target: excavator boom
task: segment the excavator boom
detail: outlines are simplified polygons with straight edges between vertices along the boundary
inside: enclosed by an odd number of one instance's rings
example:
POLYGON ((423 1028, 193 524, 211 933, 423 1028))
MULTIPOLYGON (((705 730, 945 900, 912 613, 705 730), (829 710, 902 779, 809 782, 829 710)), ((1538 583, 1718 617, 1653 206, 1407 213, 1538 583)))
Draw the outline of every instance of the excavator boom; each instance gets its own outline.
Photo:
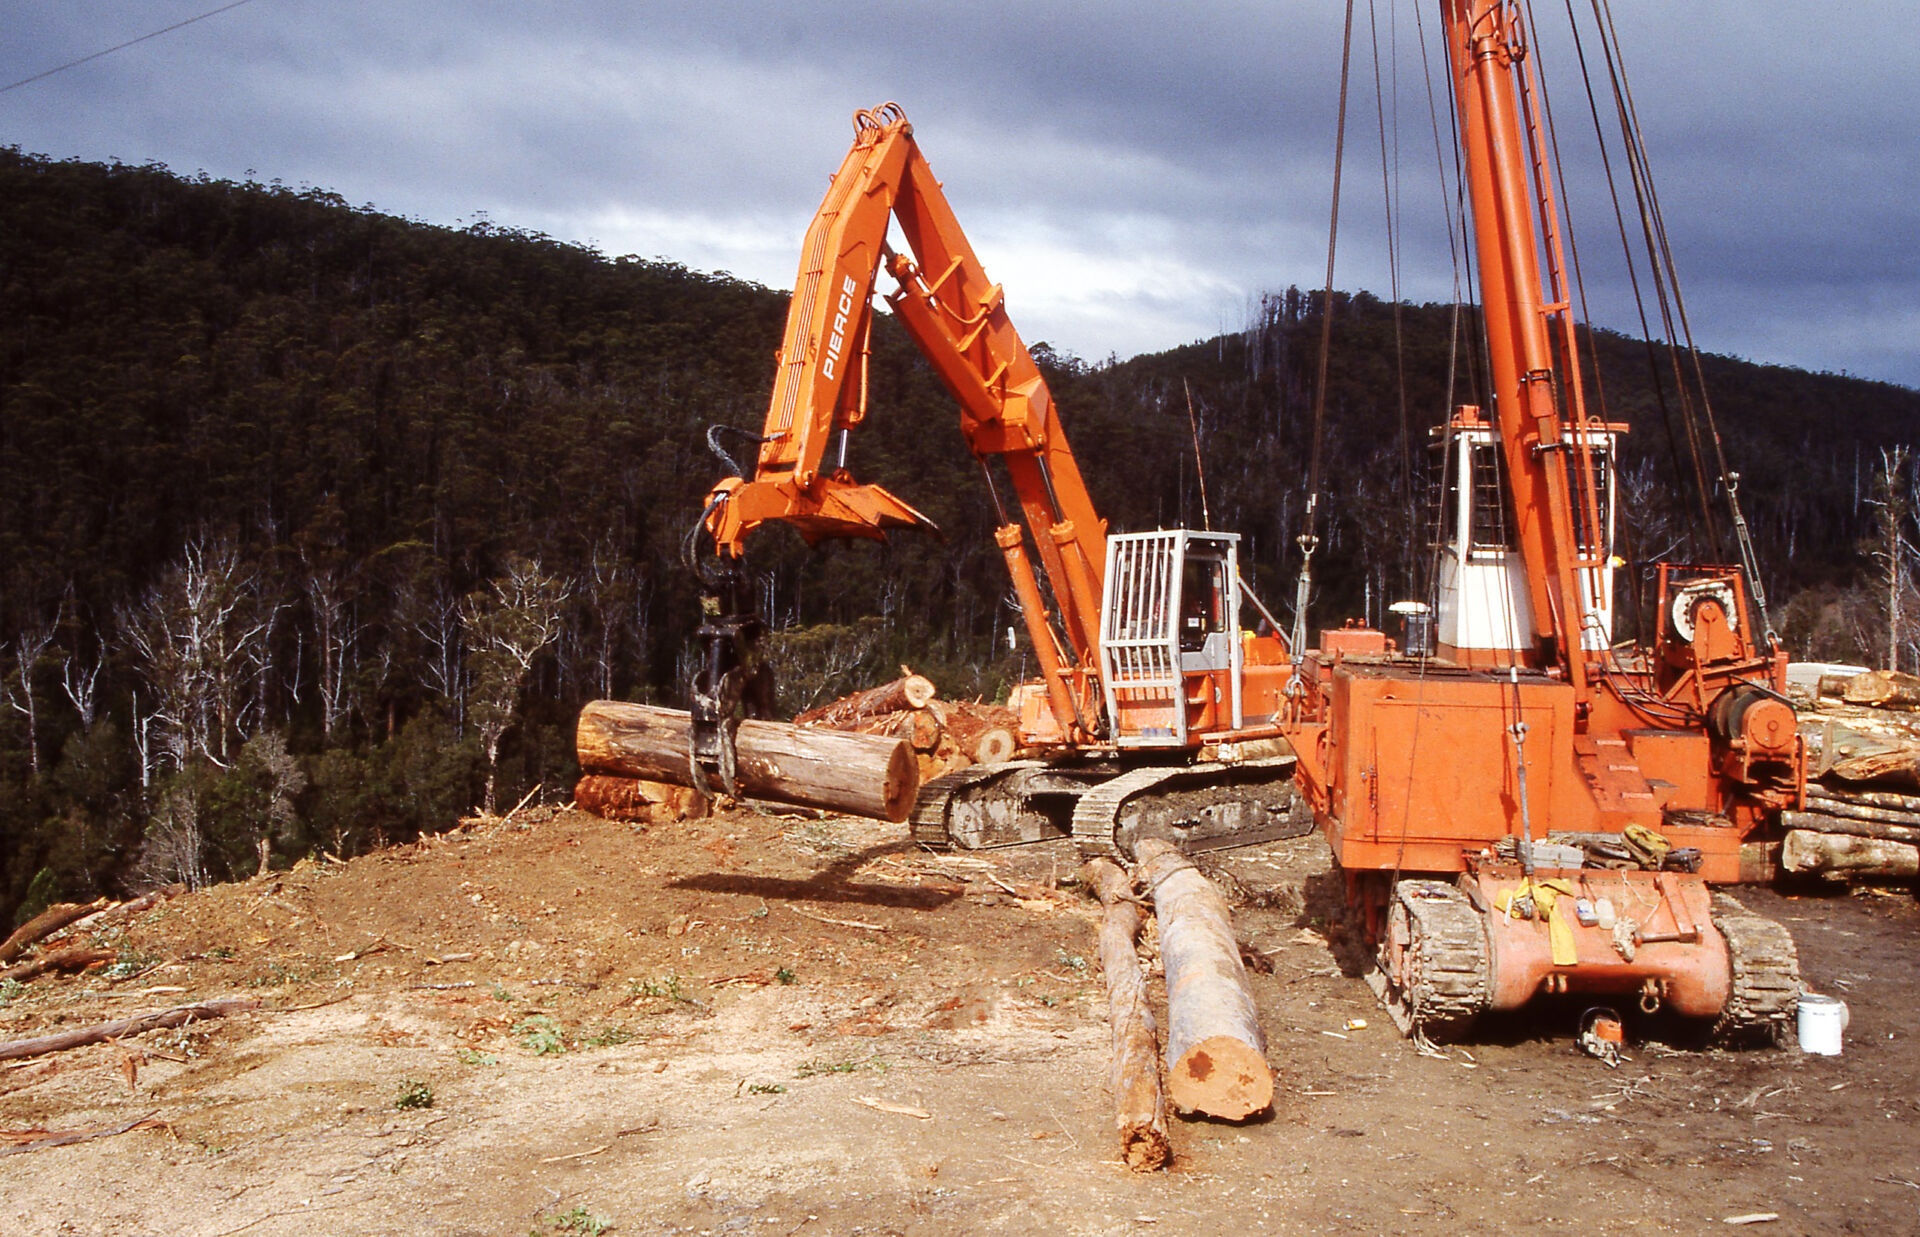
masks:
POLYGON ((1003 517, 995 536, 1010 569, 1058 731, 1074 739, 1089 739, 1098 730, 1095 667, 1106 531, 1081 478, 1047 385, 1007 315, 1001 288, 988 279, 897 104, 855 113, 855 138, 808 230, 778 360, 776 381, 751 476, 726 477, 710 494, 703 519, 722 566, 709 575, 710 620, 702 629, 702 670, 694 685, 695 773, 700 780, 725 764, 724 717, 744 696, 728 684, 751 671, 758 623, 748 613, 738 566, 749 535, 771 521, 794 527, 810 543, 837 538, 883 538, 892 528, 934 527, 924 514, 880 485, 858 482, 845 466, 847 434, 865 418, 875 277, 884 268, 898 284, 886 301, 960 405, 962 432, 976 458, 1002 460, 1027 529, 1003 517), (1028 554, 1029 535, 1059 614, 1049 610, 1028 554), (895 223, 910 253, 895 253, 886 238, 895 223))
POLYGON ((710 576, 701 673, 694 683, 694 777, 727 769, 726 719, 750 699, 745 683, 766 684, 753 652, 758 633, 740 565, 747 537, 767 522, 791 525, 808 539, 881 537, 894 528, 929 524, 920 511, 878 485, 858 481, 846 466, 846 435, 864 419, 876 275, 884 268, 896 285, 884 300, 958 403, 962 436, 988 477, 1000 523, 993 536, 1004 557, 1040 672, 1040 683, 1014 689, 1023 743, 1081 762, 1070 772, 1035 761, 930 784, 915 811, 916 837, 986 845, 1071 831, 1095 848, 1111 850, 1122 827, 1156 827, 1166 836, 1229 838, 1272 829, 1289 760, 1276 740, 1286 655, 1278 636, 1241 630, 1237 536, 1171 529, 1111 537, 1087 490, 1047 383, 1008 317, 1001 288, 988 278, 898 106, 855 113, 855 138, 807 232, 770 405, 751 474, 729 477, 712 489, 702 521, 721 567, 710 576), (1267 743, 1235 779, 1175 768, 1186 763, 1242 759, 1240 743, 1267 743), (1126 768, 1132 780, 1108 793, 1121 764, 1157 763, 1160 771, 1126 768), (1004 472, 1019 514, 1011 518, 994 483, 1004 472), (887 244, 896 226, 904 253, 887 244))

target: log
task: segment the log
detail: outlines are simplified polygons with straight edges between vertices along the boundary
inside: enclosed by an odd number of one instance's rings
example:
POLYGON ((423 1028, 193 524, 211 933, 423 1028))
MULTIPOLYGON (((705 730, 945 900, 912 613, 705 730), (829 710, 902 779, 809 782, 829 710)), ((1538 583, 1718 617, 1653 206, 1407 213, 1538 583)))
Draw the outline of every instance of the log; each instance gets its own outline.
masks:
POLYGON ((106 907, 109 901, 103 898, 89 904, 62 903, 53 905, 18 928, 0 946, 0 962, 13 962, 32 944, 70 924, 106 907))
POLYGON ((1823 697, 1845 702, 1848 685, 1866 670, 1857 669, 1849 673, 1835 674, 1823 674, 1818 678, 1815 695, 1816 699, 1823 697))
POLYGON ((1920 828, 1836 816, 1822 811, 1789 811, 1781 811, 1780 817, 1782 828, 1836 834, 1845 834, 1920 845, 1920 828))
POLYGON ((796 724, 821 726, 831 728, 845 728, 856 722, 885 714, 926 708, 938 693, 935 685, 923 676, 910 673, 899 679, 800 713, 795 719, 796 724))
POLYGON ((1263 1056, 1265 1045, 1226 902, 1217 889, 1171 843, 1150 837, 1136 844, 1142 882, 1151 890, 1158 918, 1169 1009, 1166 1055, 1169 1065, 1169 1094, 1178 1110, 1236 1120, 1247 1118, 1272 1106, 1273 1075, 1263 1056))
POLYGON ((1816 795, 1810 786, 1807 798, 1809 809, 1829 815, 1910 827, 1920 828, 1920 813, 1874 806, 1829 794, 1816 795))
POLYGON ((1018 746, 1016 738, 1012 731, 1003 727, 993 727, 981 733, 972 748, 971 755, 976 763, 997 763, 1013 759, 1018 746))
POLYGON ((1920 846, 1894 841, 1850 835, 1793 830, 1786 834, 1781 851, 1781 865, 1785 871, 1796 874, 1841 873, 1846 875, 1909 878, 1920 876, 1920 846))
POLYGON ((261 1002, 256 998, 225 998, 187 1005, 51 1035, 0 1043, 0 1061, 13 1060, 131 1036, 150 1030, 178 1026, 190 1022, 220 1017, 257 1008, 261 1002))
MULTIPOLYGON (((918 792, 919 778, 910 745, 904 740, 775 722, 748 720, 740 723, 736 735, 737 785, 742 795, 900 822, 907 818, 918 792)), ((689 755, 691 722, 688 713, 653 706, 596 700, 582 708, 575 739, 582 771, 690 785, 689 755)))
POLYGON ((20 981, 32 978, 49 971, 62 970, 82 970, 94 965, 111 961, 116 957, 116 951, 83 947, 74 947, 46 953, 37 958, 0 969, 0 981, 10 980, 20 981))
POLYGON ((92 931, 124 921, 144 912, 164 901, 186 891, 185 884, 175 883, 148 892, 135 898, 106 907, 71 924, 67 930, 74 932, 92 931))
POLYGON ((643 791, 643 783, 636 779, 589 773, 582 776, 576 784, 573 797, 575 805, 578 809, 611 821, 644 822, 651 820, 655 801, 643 791))
POLYGON ((983 736, 990 730, 1003 729, 1009 735, 1015 735, 1018 725, 1018 715, 1007 707, 970 702, 953 705, 948 710, 945 727, 961 751, 971 754, 977 750, 983 736))
POLYGON ((1808 799, 1828 802, 1847 803, 1913 813, 1920 817, 1920 795, 1901 794, 1896 792, 1861 790, 1848 787, 1832 787, 1809 783, 1806 788, 1808 799))
MULTIPOLYGON (((1920 709, 1920 678, 1891 670, 1874 670, 1843 679, 1839 696, 1848 703, 1873 707, 1909 710, 1920 709)), ((1826 687, 1828 679, 1822 678, 1822 689, 1826 687)))
POLYGON ((1150 1171, 1164 1167, 1172 1160, 1156 1024, 1147 1001, 1146 986, 1135 945, 1143 917, 1132 897, 1132 883, 1118 865, 1107 859, 1094 859, 1085 866, 1083 873, 1104 907, 1099 939, 1101 963, 1108 993, 1112 1049, 1111 1083, 1115 1105, 1115 1117, 1124 1160, 1133 1171, 1150 1171))
POLYGON ((1909 787, 1920 787, 1920 751, 1905 745, 1833 760, 1826 768, 1827 773, 1844 781, 1866 783, 1882 782, 1909 787))

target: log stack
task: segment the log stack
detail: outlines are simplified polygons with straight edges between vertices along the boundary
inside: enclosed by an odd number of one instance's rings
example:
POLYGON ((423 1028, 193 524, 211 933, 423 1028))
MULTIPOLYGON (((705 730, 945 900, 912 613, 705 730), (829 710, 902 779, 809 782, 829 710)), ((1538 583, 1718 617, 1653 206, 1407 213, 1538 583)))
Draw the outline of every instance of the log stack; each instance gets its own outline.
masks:
POLYGON ((978 763, 993 763, 1013 759, 1018 751, 1016 715, 1008 708, 976 702, 939 700, 933 682, 903 666, 901 678, 798 714, 795 723, 906 739, 913 749, 922 784, 951 771, 978 763))
POLYGON ((1855 674, 1823 674, 1810 708, 1802 708, 1801 725, 1810 756, 1805 810, 1781 814, 1786 833, 1781 852, 1781 868, 1791 874, 1910 880, 1920 874, 1920 678, 1892 671, 1866 671, 1855 674))
MULTIPOLYGON (((739 786, 747 796, 903 821, 920 784, 968 764, 1011 760, 1017 752, 1016 715, 1009 709, 979 702, 941 701, 932 681, 902 666, 901 677, 800 713, 792 724, 743 721, 736 738, 741 762, 739 786)), ((648 706, 596 700, 582 710, 576 740, 582 776, 573 793, 576 807, 611 820, 640 822, 706 816, 712 805, 687 784, 688 715, 648 706)))

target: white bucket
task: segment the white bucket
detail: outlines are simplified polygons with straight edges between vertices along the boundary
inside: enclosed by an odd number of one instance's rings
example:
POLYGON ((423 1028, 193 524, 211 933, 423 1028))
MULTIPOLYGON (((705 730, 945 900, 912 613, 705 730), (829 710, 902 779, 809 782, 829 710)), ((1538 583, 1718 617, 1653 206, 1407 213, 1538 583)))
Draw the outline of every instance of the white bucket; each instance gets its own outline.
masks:
POLYGON ((1842 1051, 1842 1033, 1850 1019, 1847 1005, 1838 998, 1821 994, 1803 993, 1798 1000, 1798 1036, 1800 1049, 1808 1054, 1839 1056, 1842 1051))

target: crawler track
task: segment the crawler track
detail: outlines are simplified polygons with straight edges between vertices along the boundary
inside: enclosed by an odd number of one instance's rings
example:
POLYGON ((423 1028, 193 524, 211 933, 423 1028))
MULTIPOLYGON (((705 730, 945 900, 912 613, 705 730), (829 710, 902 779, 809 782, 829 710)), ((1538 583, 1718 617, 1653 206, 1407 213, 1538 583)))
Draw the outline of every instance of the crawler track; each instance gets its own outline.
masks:
POLYGON ((1796 948, 1788 931, 1778 922, 1750 911, 1729 894, 1716 892, 1713 897, 1713 921, 1726 940, 1732 965, 1732 989, 1726 1009, 1714 1027, 1714 1038, 1731 1043, 1782 1040, 1796 1011, 1801 984, 1796 948))
POLYGON ((1488 1006, 1491 998, 1491 959, 1481 915, 1461 889, 1452 883, 1427 878, 1398 881, 1388 913, 1388 930, 1382 959, 1387 991, 1381 994, 1404 1030, 1438 1040, 1458 1039, 1488 1006))

